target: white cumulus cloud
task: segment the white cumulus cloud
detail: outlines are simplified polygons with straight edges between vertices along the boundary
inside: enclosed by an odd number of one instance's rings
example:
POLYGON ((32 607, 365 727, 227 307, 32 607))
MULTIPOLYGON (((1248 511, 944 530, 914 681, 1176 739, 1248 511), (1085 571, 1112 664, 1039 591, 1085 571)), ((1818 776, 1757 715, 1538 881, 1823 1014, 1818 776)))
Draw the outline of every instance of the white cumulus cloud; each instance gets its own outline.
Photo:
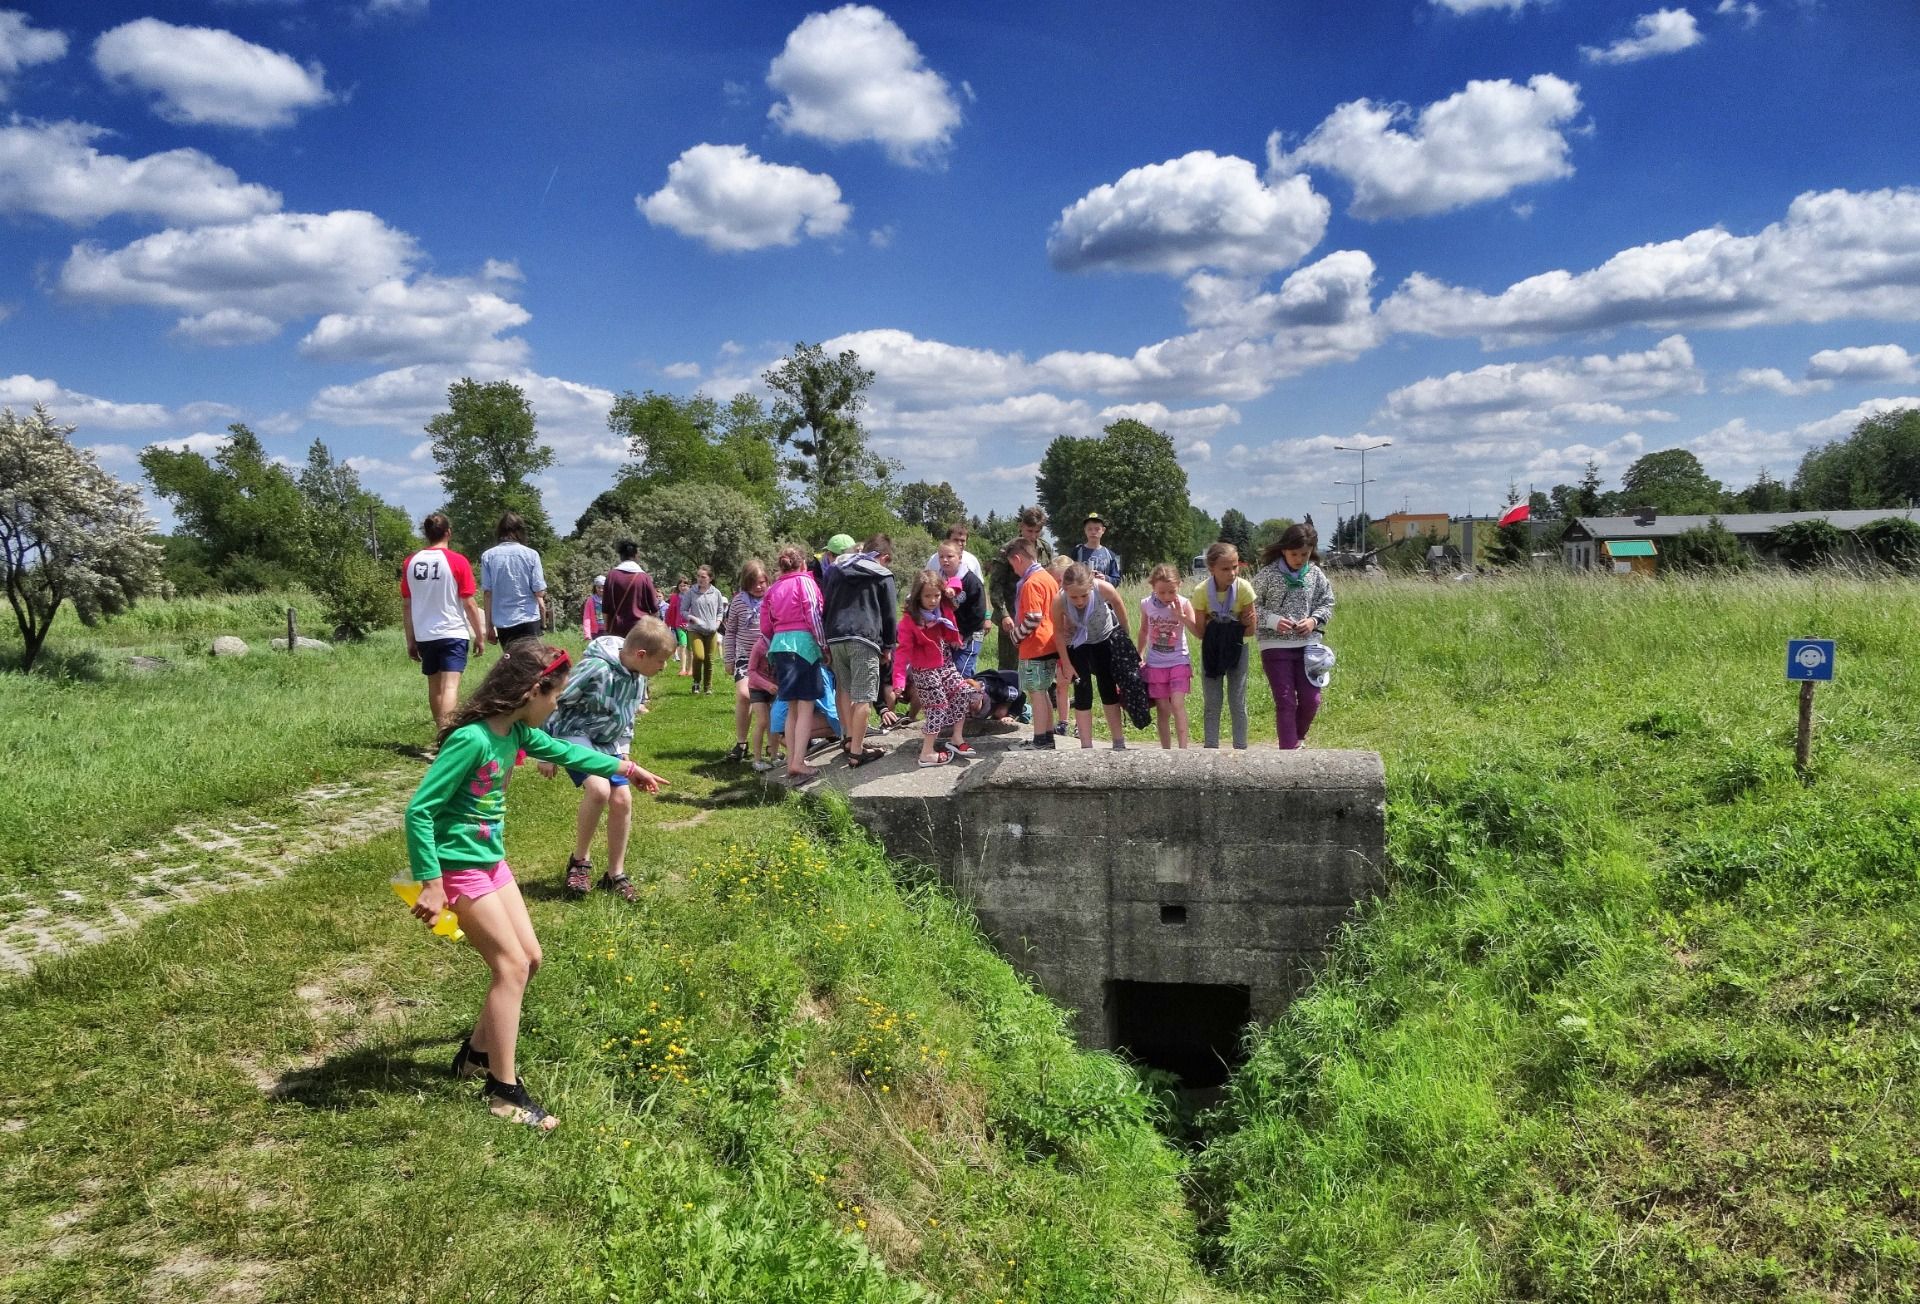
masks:
POLYGON ((1736 372, 1733 382, 1727 387, 1728 392, 1766 392, 1787 397, 1799 396, 1831 389, 1832 381, 1823 379, 1795 381, 1778 368, 1742 368, 1736 372))
POLYGON ((1659 10, 1636 18, 1631 36, 1621 38, 1604 47, 1582 46, 1582 55, 1590 62, 1600 64, 1623 64, 1661 55, 1675 53, 1698 44, 1704 39, 1691 12, 1683 8, 1659 10))
POLYGON ((1675 334, 1646 351, 1497 364, 1423 379, 1390 392, 1381 409, 1380 420, 1410 434, 1495 434, 1555 430, 1577 425, 1624 425, 1673 419, 1658 409, 1628 410, 1624 404, 1673 395, 1699 393, 1705 385, 1686 338, 1675 334))
POLYGON ((1453 286, 1416 272, 1381 305, 1380 316, 1395 331, 1446 336, 1478 336, 1489 342, 1520 342, 1568 333, 1639 325, 1662 329, 1704 326, 1731 328, 1852 318, 1920 319, 1920 188, 1807 193, 1793 200, 1784 219, 1746 237, 1715 226, 1674 240, 1628 248, 1587 272, 1550 271, 1519 281, 1496 295, 1453 286))
POLYGON ((134 159, 99 151, 93 143, 109 133, 104 128, 76 121, 40 122, 16 117, 0 128, 0 212, 37 215, 80 226, 121 214, 154 217, 164 222, 189 225, 230 222, 279 209, 281 195, 265 186, 241 182, 235 173, 197 149, 179 148, 134 159))
POLYGON ((842 201, 839 187, 832 177, 794 166, 769 163, 740 145, 701 144, 690 148, 669 166, 665 185, 650 196, 636 196, 636 205, 648 222, 700 241, 716 252, 736 252, 797 244, 802 234, 816 238, 839 234, 850 218, 853 209, 842 201))
POLYGON ((1202 150, 1169 161, 1132 169, 1115 182, 1097 187, 1064 209, 1047 242, 1050 260, 1058 270, 1077 271, 1101 268, 1180 275, 1206 266, 1241 275, 1262 275, 1294 264, 1318 244, 1326 228, 1330 206, 1304 176, 1286 177, 1264 185, 1251 161, 1202 150))
POLYGON ((68 48, 68 39, 62 32, 33 27, 28 15, 12 10, 0 10, 0 101, 7 99, 10 78, 25 68, 56 61, 64 57, 68 48))
POLYGON ((1571 175, 1565 127, 1581 109, 1578 85, 1543 73, 1521 85, 1509 80, 1471 81, 1464 90, 1418 109, 1360 99, 1339 106, 1295 148, 1287 151, 1280 132, 1273 133, 1268 140, 1269 176, 1285 178, 1311 166, 1339 174, 1353 186, 1352 213, 1368 220, 1438 213, 1501 197, 1521 186, 1571 175))
POLYGON ((122 403, 67 389, 52 380, 25 374, 0 377, 0 406, 22 414, 37 405, 45 405, 55 420, 73 424, 83 430, 98 428, 121 429, 150 428, 166 424, 174 418, 164 405, 149 403, 122 403))
POLYGON ((794 30, 767 72, 767 86, 783 97, 769 109, 769 118, 782 130, 836 144, 870 141, 881 145, 895 162, 911 165, 928 163, 944 154, 963 116, 947 80, 926 65, 920 50, 884 12, 871 6, 848 4, 826 13, 809 14, 794 30))
POLYGON ((1760 6, 1750 0, 1721 0, 1713 12, 1718 16, 1739 18, 1748 29, 1753 28, 1759 21, 1763 12, 1760 6))
POLYGON ((1895 343, 1871 346, 1823 350, 1811 355, 1807 372, 1810 379, 1855 382, 1895 382, 1904 383, 1920 380, 1920 358, 1895 343))
POLYGON ((389 279, 366 289, 352 311, 328 313, 319 319, 300 345, 302 354, 323 360, 362 360, 377 363, 402 364, 433 361, 521 362, 528 350, 524 339, 499 337, 502 332, 522 326, 532 318, 526 309, 471 279, 422 276, 413 280, 389 279))
POLYGON ((326 104, 334 98, 325 85, 324 69, 317 63, 302 65, 290 56, 247 41, 222 29, 174 25, 154 18, 141 18, 104 32, 95 42, 92 59, 101 77, 116 86, 150 94, 157 114, 171 122, 261 128, 289 125, 299 112, 326 104))
POLYGON ((239 308, 216 308, 204 313, 181 318, 171 331, 173 335, 194 344, 216 347, 224 347, 264 342, 279 334, 282 325, 269 317, 239 308))

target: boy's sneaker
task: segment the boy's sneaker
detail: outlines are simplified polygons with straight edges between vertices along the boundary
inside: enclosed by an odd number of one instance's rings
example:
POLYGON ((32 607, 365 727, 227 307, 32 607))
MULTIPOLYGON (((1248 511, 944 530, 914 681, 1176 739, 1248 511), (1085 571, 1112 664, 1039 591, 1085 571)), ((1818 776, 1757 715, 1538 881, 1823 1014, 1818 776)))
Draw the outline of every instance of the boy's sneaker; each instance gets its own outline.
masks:
POLYGON ((765 758, 756 758, 751 763, 751 767, 755 772, 765 773, 775 768, 776 762, 765 758))
POLYGON ((1030 703, 1023 703, 1017 718, 1018 722, 1024 725, 1032 723, 1032 709, 1030 703))
POLYGON ((1052 733, 1036 735, 1031 742, 1032 747, 1043 750, 1052 750, 1056 748, 1055 738, 1052 733))
POLYGON ((1053 730, 1054 735, 1061 737, 1067 736, 1069 730, 1067 723, 1063 721, 1056 724, 1053 730))

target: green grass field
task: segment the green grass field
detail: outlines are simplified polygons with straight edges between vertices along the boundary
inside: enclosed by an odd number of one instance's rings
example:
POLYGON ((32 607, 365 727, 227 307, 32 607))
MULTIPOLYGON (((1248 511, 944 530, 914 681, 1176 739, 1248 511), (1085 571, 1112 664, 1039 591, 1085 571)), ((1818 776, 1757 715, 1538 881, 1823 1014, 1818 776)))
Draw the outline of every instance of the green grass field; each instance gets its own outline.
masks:
MULTIPOLYGON (((195 905, 1 987, 0 1299, 1264 1300, 1269 1299, 1909 1299, 1920 1282, 1920 735, 1908 643, 1920 620, 1920 586, 1774 577, 1660 584, 1347 582, 1331 637, 1342 658, 1312 744, 1377 748, 1387 760, 1392 891, 1357 917, 1320 982, 1250 1048, 1223 1104, 1179 1144, 1154 1093, 1118 1061, 1073 1050, 1054 1011, 994 956, 941 891, 881 857, 838 816, 774 803, 717 758, 731 738, 724 700, 689 699, 668 675, 635 752, 675 784, 635 828, 643 905, 556 899, 573 790, 525 774, 515 786, 511 847, 549 957, 529 994, 525 1071, 566 1122, 544 1143, 490 1120, 443 1069, 485 982, 472 952, 423 936, 384 887, 404 859, 397 830, 307 864, 272 886, 195 905), (1784 639, 1814 632, 1840 639, 1840 680, 1821 690, 1813 784, 1794 777, 1784 639)), ((0 827, 0 873, 70 876, 183 820, 275 809, 317 779, 394 766, 425 736, 419 678, 391 638, 323 657, 214 663, 186 654, 234 613, 203 605, 61 640, 62 665, 103 648, 100 677, 0 679, 0 739, 22 756, 0 827), (172 656, 172 670, 137 678, 110 664, 136 648, 172 656)), ((1253 677, 1255 738, 1272 739, 1270 701, 1253 677)))

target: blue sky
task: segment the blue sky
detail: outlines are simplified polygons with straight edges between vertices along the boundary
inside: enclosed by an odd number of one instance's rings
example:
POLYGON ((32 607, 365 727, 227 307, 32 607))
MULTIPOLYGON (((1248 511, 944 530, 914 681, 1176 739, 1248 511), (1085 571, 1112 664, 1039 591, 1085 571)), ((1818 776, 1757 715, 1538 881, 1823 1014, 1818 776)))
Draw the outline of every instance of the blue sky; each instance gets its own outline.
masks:
POLYGON ((1364 3, 815 6, 380 0, 192 0, 162 4, 0 4, 0 404, 43 402, 122 476, 152 441, 212 448, 230 420, 251 423, 275 453, 297 460, 315 436, 355 462, 369 486, 418 512, 440 500, 420 431, 460 375, 522 383, 560 460, 545 488, 563 522, 609 482, 625 453, 603 422, 619 390, 748 389, 795 339, 855 348, 878 375, 867 425, 908 478, 949 479, 977 512, 1031 501, 1033 468, 1049 440, 1133 414, 1175 436, 1197 502, 1211 510, 1327 518, 1359 461, 1333 444, 1393 441, 1367 464, 1370 510, 1460 511, 1575 478, 1590 457, 1611 481, 1641 452, 1684 445, 1738 487, 1920 391, 1920 14, 1907 2, 1391 0, 1364 3))

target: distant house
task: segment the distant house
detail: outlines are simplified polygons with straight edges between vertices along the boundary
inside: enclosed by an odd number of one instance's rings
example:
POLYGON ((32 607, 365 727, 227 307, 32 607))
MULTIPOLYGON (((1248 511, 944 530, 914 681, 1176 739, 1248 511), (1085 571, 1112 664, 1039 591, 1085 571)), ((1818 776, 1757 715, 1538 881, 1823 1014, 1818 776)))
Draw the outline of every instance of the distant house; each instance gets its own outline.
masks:
POLYGON ((1447 513, 1418 514, 1407 512, 1395 512, 1378 519, 1373 525, 1384 530, 1388 543, 1397 543, 1416 536, 1445 539, 1449 536, 1451 519, 1447 513))
MULTIPOLYGON (((1616 554, 1609 544, 1650 543, 1651 550, 1630 549, 1618 551, 1617 558, 1647 557, 1662 550, 1659 543, 1716 521, 1757 557, 1768 557, 1771 533, 1785 525, 1803 521, 1824 521, 1848 536, 1871 522, 1892 517, 1920 522, 1920 509, 1893 508, 1823 512, 1792 512, 1710 515, 1660 515, 1648 509, 1632 516, 1576 517, 1568 523, 1560 544, 1566 565, 1573 570, 1615 570, 1616 554)), ((1634 571, 1649 573, 1644 566, 1634 566, 1634 571)))

